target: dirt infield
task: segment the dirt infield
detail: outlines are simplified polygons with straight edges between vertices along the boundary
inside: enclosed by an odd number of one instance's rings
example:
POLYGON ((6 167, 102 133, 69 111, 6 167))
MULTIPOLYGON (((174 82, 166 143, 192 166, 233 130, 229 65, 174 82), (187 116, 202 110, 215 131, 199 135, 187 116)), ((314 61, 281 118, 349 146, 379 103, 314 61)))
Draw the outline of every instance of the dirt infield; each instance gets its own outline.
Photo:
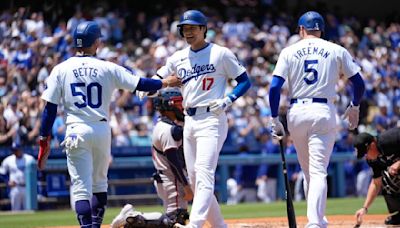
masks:
MULTIPOLYGON (((231 228, 287 228, 287 217, 269 217, 267 218, 238 219, 227 219, 228 227, 231 228)), ((353 215, 336 215, 332 216, 328 216, 329 224, 329 228, 352 228, 355 224, 355 220, 353 215)), ((363 223, 360 227, 366 227, 375 228, 386 227, 383 222, 387 215, 366 215, 363 223)), ((302 216, 298 216, 297 221, 298 227, 304 227, 306 223, 306 217, 302 216)), ((54 228, 80 228, 77 226, 63 226, 61 227, 51 227, 54 228)), ((108 228, 110 227, 105 225, 104 228, 108 228)))

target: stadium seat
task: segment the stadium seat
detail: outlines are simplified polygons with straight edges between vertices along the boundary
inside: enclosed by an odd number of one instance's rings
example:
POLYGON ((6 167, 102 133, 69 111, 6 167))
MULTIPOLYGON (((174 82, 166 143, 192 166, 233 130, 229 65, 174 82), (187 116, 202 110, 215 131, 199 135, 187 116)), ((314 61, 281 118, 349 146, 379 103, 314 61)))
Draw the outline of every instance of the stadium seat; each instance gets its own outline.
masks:
POLYGON ((66 183, 66 178, 65 174, 48 174, 46 177, 47 186, 46 188, 48 197, 69 197, 69 192, 68 187, 66 183))

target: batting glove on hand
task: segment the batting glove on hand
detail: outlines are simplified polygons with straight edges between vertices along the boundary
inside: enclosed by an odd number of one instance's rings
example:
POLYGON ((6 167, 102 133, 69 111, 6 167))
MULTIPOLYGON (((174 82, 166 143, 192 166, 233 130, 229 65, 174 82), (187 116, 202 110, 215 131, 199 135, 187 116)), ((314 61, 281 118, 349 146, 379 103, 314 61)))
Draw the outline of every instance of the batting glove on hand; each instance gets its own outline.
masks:
POLYGON ((39 140, 39 145, 38 164, 38 168, 39 170, 43 170, 45 168, 48 157, 50 154, 50 145, 51 137, 49 136, 47 137, 40 137, 39 140))
POLYGON ((349 106, 346 110, 343 116, 343 120, 344 119, 348 118, 349 126, 349 130, 353 130, 358 126, 359 118, 359 106, 356 106, 351 102, 349 106))
POLYGON ((280 122, 279 117, 273 117, 271 121, 271 127, 272 135, 273 137, 279 139, 277 140, 283 139, 281 138, 285 136, 285 133, 284 128, 282 123, 280 122))
POLYGON ((228 107, 232 105, 232 100, 228 97, 224 97, 223 99, 219 99, 213 100, 210 102, 209 103, 210 111, 217 115, 219 115, 223 112, 227 110, 228 107))
POLYGON ((64 146, 66 151, 79 148, 78 147, 79 141, 85 142, 84 141, 84 139, 78 134, 73 133, 71 134, 66 136, 64 140, 60 145, 60 146, 64 146))

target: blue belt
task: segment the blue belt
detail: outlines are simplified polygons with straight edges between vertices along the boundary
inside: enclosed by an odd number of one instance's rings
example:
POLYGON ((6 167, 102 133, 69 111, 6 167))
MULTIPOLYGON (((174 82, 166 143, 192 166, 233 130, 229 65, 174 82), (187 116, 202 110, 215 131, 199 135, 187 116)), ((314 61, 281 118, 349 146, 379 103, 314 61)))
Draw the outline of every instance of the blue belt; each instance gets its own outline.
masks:
MULTIPOLYGON (((192 116, 196 115, 196 113, 198 110, 198 109, 202 109, 203 113, 208 112, 210 112, 210 107, 198 107, 200 108, 195 107, 193 108, 187 108, 186 111, 187 115, 192 116)), ((197 114, 201 114, 202 113, 197 113, 197 114)))
MULTIPOLYGON (((312 98, 312 103, 328 103, 328 99, 326 98, 312 98)), ((296 98, 294 98, 290 100, 290 104, 298 103, 298 99, 296 98)))

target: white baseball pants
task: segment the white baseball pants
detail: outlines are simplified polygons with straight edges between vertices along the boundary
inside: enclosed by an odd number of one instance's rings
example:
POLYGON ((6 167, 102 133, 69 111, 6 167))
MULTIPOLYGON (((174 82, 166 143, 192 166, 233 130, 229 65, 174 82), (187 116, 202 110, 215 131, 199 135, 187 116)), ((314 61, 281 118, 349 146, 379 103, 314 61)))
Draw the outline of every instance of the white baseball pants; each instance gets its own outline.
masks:
POLYGON ((287 115, 288 129, 293 140, 301 167, 304 174, 304 190, 307 201, 307 211, 308 223, 306 227, 327 227, 327 220, 324 218, 326 206, 327 190, 327 168, 334 145, 336 132, 336 119, 335 117, 336 109, 334 105, 330 103, 314 103, 310 102, 306 103, 299 102, 293 104, 289 110, 287 115))
POLYGON ((214 194, 215 174, 220 151, 227 136, 228 127, 227 118, 225 112, 217 116, 210 112, 192 116, 185 116, 184 135, 183 145, 186 164, 190 183, 194 193, 194 198, 190 215, 190 227, 201 228, 207 220, 213 228, 223 228, 227 227, 223 219, 218 202, 214 194))

